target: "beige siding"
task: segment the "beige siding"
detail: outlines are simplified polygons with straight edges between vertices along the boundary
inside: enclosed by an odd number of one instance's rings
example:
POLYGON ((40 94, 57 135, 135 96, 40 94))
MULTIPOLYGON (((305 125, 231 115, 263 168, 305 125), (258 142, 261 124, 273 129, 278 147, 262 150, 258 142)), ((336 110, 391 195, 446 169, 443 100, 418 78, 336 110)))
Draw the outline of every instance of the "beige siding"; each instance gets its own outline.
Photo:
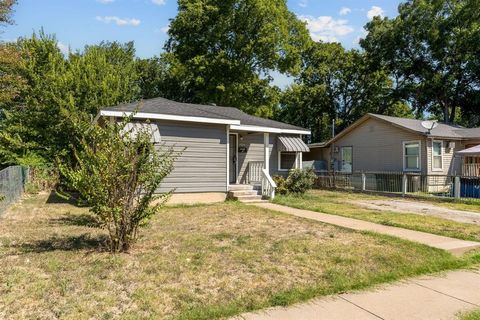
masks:
MULTIPOLYGON (((379 120, 373 119, 369 119, 335 142, 334 146, 340 148, 349 146, 353 147, 353 171, 385 171, 396 172, 403 171, 403 142, 408 141, 421 141, 421 168, 422 172, 426 172, 427 161, 426 158, 426 142, 424 137, 399 128, 379 120)), ((334 153, 334 159, 340 161, 341 153, 334 153)))
POLYGON ((461 165, 462 159, 459 157, 455 157, 455 152, 465 149, 465 144, 461 141, 457 141, 440 139, 427 139, 427 154, 428 174, 435 175, 453 175, 461 173, 461 165), (439 141, 443 142, 442 152, 443 156, 443 170, 433 169, 433 157, 432 159, 433 152, 432 145, 432 141, 439 141), (455 142, 455 148, 447 148, 449 141, 455 142))
POLYGON ((183 151, 181 155, 175 163, 175 170, 164 180, 158 192, 165 192, 175 188, 177 193, 204 192, 226 192, 226 154, 227 138, 225 125, 215 125, 188 123, 182 122, 158 121, 162 142, 167 146, 173 146, 176 151, 183 151))

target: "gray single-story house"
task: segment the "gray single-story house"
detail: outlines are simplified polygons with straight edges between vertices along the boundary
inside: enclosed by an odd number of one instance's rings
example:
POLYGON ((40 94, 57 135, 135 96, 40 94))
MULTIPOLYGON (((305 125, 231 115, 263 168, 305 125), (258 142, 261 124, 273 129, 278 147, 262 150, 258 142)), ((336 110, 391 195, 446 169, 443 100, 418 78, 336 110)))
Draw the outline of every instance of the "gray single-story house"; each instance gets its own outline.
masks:
POLYGON ((302 153, 310 150, 301 137, 311 134, 309 130, 284 123, 249 115, 235 108, 175 102, 161 97, 102 109, 97 117, 115 120, 135 112, 133 126, 151 126, 154 131, 153 142, 159 145, 172 146, 178 151, 186 149, 176 161, 174 171, 163 181, 160 192, 176 189, 171 202, 210 202, 224 200, 228 192, 242 192, 238 198, 255 199, 252 194, 253 186, 258 186, 259 196, 274 197, 275 185, 271 176, 278 175, 285 175, 290 169, 302 167, 302 153))
POLYGON ((311 151, 303 156, 305 160, 316 160, 316 166, 319 170, 346 172, 395 172, 414 173, 426 175, 450 175, 479 176, 480 154, 459 152, 480 144, 480 128, 466 128, 459 126, 440 123, 434 128, 430 130, 425 129, 421 120, 402 118, 373 114, 367 114, 329 141, 309 145, 311 151))

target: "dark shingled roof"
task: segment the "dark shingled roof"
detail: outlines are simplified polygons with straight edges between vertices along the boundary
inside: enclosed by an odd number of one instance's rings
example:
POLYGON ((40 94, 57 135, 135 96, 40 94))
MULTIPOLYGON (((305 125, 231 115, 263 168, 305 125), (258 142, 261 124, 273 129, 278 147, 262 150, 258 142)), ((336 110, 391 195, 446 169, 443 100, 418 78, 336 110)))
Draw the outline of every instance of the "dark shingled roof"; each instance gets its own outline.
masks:
POLYGON ((131 112, 136 111, 144 113, 160 114, 182 116, 199 117, 230 120, 238 120, 244 125, 258 126, 290 130, 297 130, 308 131, 307 129, 276 121, 254 116, 247 114, 236 108, 207 105, 194 104, 177 102, 163 98, 153 98, 131 103, 124 104, 112 107, 104 108, 101 110, 110 111, 118 111, 131 112))

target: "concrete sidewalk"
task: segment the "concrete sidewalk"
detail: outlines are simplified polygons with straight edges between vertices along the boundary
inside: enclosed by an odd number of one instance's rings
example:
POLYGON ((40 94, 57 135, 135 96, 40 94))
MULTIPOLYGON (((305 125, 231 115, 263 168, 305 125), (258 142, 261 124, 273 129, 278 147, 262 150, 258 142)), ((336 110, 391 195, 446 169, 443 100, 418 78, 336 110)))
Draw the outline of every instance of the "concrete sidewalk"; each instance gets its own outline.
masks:
POLYGON ((430 320, 457 319, 458 313, 471 310, 480 307, 480 274, 477 269, 467 271, 458 271, 450 272, 442 276, 426 276, 386 286, 380 287, 373 291, 367 291, 355 293, 342 294, 330 297, 315 299, 307 303, 295 305, 287 308, 279 307, 267 309, 256 313, 247 313, 234 319, 255 320, 361 320, 376 320, 380 319, 391 320, 430 320))
POLYGON ((381 225, 374 223, 356 219, 321 213, 307 210, 303 210, 275 204, 269 203, 256 203, 255 205, 259 207, 281 212, 297 216, 347 228, 355 230, 366 231, 370 231, 382 234, 393 236, 423 244, 448 251, 456 255, 460 255, 468 251, 476 248, 480 248, 480 242, 467 241, 416 231, 395 227, 381 225))

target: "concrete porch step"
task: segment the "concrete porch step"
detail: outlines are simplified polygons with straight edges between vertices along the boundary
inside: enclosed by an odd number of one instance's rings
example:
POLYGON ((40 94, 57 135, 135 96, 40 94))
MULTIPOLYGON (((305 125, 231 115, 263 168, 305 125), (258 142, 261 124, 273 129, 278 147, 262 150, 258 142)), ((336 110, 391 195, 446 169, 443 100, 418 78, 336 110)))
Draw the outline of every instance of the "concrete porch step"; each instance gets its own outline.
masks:
POLYGON ((253 185, 243 184, 237 184, 233 185, 229 185, 229 191, 243 191, 254 190, 254 186, 253 185))
POLYGON ((255 196, 259 194, 260 193, 256 190, 240 190, 238 191, 229 191, 229 196, 233 197, 242 196, 255 196))
POLYGON ((261 199, 259 200, 245 200, 240 202, 248 204, 261 203, 269 203, 269 201, 267 200, 261 199))
POLYGON ((241 202, 253 200, 262 200, 262 196, 260 195, 246 195, 242 196, 237 196, 233 198, 233 199, 237 200, 241 202))

